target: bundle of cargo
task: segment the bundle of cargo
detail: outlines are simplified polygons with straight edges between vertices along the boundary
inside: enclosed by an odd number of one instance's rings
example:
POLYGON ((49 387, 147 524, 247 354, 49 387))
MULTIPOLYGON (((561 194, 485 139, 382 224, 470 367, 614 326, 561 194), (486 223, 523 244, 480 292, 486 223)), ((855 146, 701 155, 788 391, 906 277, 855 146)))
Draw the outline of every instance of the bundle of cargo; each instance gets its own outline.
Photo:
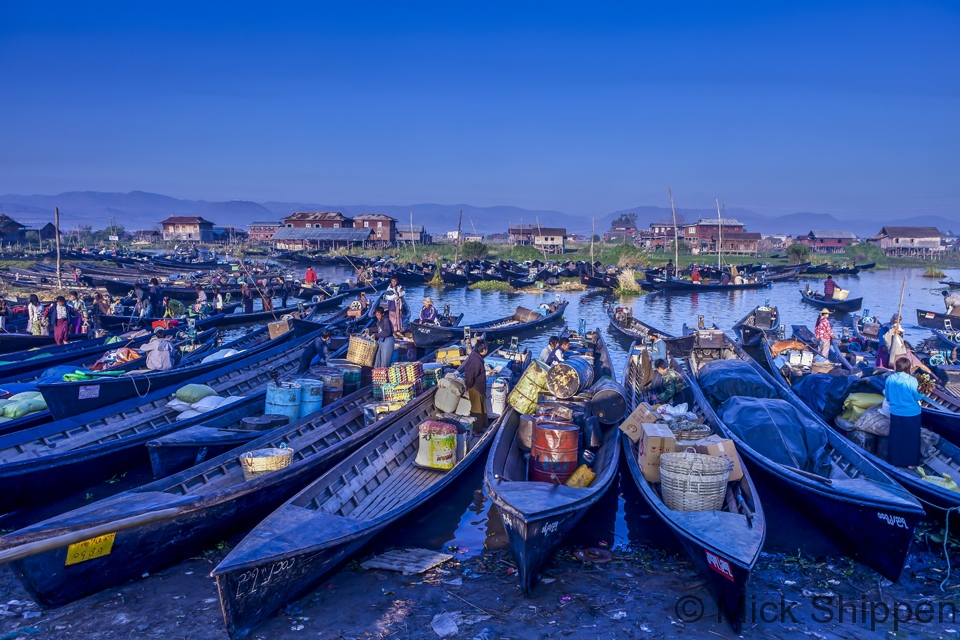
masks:
POLYGON ((427 364, 423 366, 423 389, 425 390, 436 386, 443 375, 443 364, 427 364))
POLYGON ((434 400, 434 407, 442 412, 459 414, 464 416, 469 415, 471 405, 464 380, 459 374, 451 373, 439 380, 438 387, 434 400))
POLYGON ((466 357, 466 352, 464 346, 455 346, 457 347, 442 348, 437 350, 437 354, 435 359, 437 363, 455 366, 459 366, 466 357))

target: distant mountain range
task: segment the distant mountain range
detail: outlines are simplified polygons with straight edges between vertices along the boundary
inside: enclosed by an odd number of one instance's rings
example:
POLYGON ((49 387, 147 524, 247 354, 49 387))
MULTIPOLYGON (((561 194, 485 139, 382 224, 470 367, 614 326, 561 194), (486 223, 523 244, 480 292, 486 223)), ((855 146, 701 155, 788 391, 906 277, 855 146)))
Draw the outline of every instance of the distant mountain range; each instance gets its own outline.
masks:
MULTIPOLYGON (((297 211, 339 211, 349 216, 365 213, 384 213, 395 218, 402 224, 409 224, 412 213, 414 225, 424 225, 429 233, 440 234, 457 228, 459 211, 463 211, 463 231, 485 233, 505 232, 509 224, 526 223, 565 228, 570 232, 589 234, 592 222, 589 217, 550 210, 531 210, 508 206, 477 207, 465 204, 368 205, 338 205, 298 202, 271 202, 186 200, 140 191, 127 193, 69 192, 56 195, 0 195, 0 211, 30 227, 52 221, 54 207, 60 207, 61 227, 67 230, 77 224, 91 224, 95 229, 107 227, 111 215, 129 231, 153 228, 161 220, 172 215, 199 215, 219 225, 245 226, 255 221, 276 220, 297 211)), ((735 218, 744 223, 747 230, 767 234, 804 234, 813 229, 849 230, 862 237, 875 235, 883 224, 903 226, 936 226, 942 231, 960 231, 956 218, 927 215, 900 217, 879 213, 869 218, 841 220, 831 214, 802 212, 779 216, 767 216, 747 209, 731 208, 724 212, 725 216, 735 218)), ((638 227, 647 227, 651 222, 671 220, 671 210, 664 207, 638 206, 606 214, 594 221, 597 234, 609 230, 611 221, 623 213, 636 213, 638 227)), ((677 209, 677 214, 690 223, 701 217, 716 217, 716 209, 677 209)))

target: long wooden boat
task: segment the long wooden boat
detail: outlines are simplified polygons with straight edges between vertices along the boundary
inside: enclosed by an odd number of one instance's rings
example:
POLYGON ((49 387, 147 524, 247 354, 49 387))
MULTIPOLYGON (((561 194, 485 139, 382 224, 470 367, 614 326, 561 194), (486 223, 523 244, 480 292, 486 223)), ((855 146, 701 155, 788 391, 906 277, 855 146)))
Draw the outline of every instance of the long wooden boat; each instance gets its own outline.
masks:
POLYGON ((758 306, 733 325, 733 329, 740 335, 742 345, 747 346, 757 346, 765 337, 776 334, 779 327, 779 314, 778 307, 758 306))
POLYGON ((633 316, 632 312, 627 313, 611 305, 607 307, 607 314, 610 322, 610 326, 618 333, 636 341, 644 341, 652 330, 657 333, 665 339, 677 337, 670 334, 662 332, 655 328, 639 320, 633 316))
POLYGON ((501 417, 478 438, 471 437, 466 455, 449 471, 418 468, 414 463, 419 446, 419 425, 434 414, 432 403, 435 389, 431 389, 360 448, 270 514, 230 552, 211 574, 216 580, 227 631, 231 638, 243 638, 286 604, 313 590, 322 579, 361 548, 376 535, 413 510, 424 505, 457 480, 463 472, 484 455, 498 429, 501 417))
MULTIPOLYGON (((0 354, 4 354, 16 352, 55 345, 55 340, 52 334, 48 335, 34 335, 26 333, 0 333, 0 354)), ((91 340, 99 341, 99 338, 88 338, 86 333, 72 334, 68 336, 68 343, 77 343, 83 346, 87 346, 91 344, 87 340, 91 340)))
MULTIPOLYGON (((198 295, 194 286, 167 285, 163 285, 164 296, 183 302, 195 303, 198 295)), ((103 279, 103 286, 110 295, 124 297, 129 296, 134 289, 134 282, 123 280, 115 280, 103 279)), ((224 296, 228 294, 235 298, 241 295, 241 287, 237 285, 220 285, 219 289, 224 296)), ((142 287, 147 288, 150 284, 140 283, 142 287)), ((209 290, 212 285, 205 285, 205 289, 209 290)))
MULTIPOLYGON (((664 504, 658 483, 646 480, 638 461, 638 445, 625 434, 620 434, 622 444, 631 478, 652 511, 675 535, 701 574, 709 580, 718 598, 718 604, 724 607, 724 613, 735 632, 739 632, 744 617, 742 607, 747 582, 764 544, 766 532, 766 520, 757 492, 748 470, 741 456, 739 465, 743 470, 743 477, 734 483, 728 483, 733 500, 732 504, 726 501, 720 511, 677 512, 664 504)), ((643 384, 641 357, 634 345, 630 350, 623 378, 623 385, 627 393, 627 411, 631 413, 646 396, 647 391, 643 384)), ((699 404, 692 402, 692 408, 717 435, 722 433, 717 423, 709 418, 699 404)), ((689 375, 681 361, 674 359, 671 366, 689 382, 689 375)), ((692 394, 685 391, 676 401, 693 401, 692 394)))
POLYGON ((145 442, 172 432, 201 424, 216 428, 250 415, 264 399, 256 394, 278 375, 294 373, 299 365, 300 350, 315 334, 303 337, 274 344, 270 349, 251 355, 223 371, 214 370, 184 381, 184 383, 206 384, 223 396, 243 396, 244 399, 185 420, 178 420, 179 412, 166 405, 174 398, 175 389, 160 389, 141 397, 134 397, 103 410, 91 411, 22 431, 0 437, 0 514, 24 507, 47 503, 140 465, 148 464, 145 442))
MULTIPOLYGON (((536 583, 539 568, 550 559, 564 538, 609 488, 615 479, 620 450, 619 433, 615 426, 608 426, 596 455, 593 469, 597 475, 587 488, 574 488, 546 482, 529 481, 523 447, 519 436, 520 414, 509 406, 502 417, 502 425, 487 461, 484 474, 484 491, 500 513, 511 549, 517 562, 521 590, 528 594, 536 583)), ((597 331, 597 341, 593 346, 595 378, 615 376, 606 346, 597 331)))
POLYGON ((944 285, 951 288, 960 288, 960 282, 956 281, 948 280, 942 280, 938 283, 944 285))
POLYGON ((94 380, 70 382, 64 381, 39 383, 36 388, 41 392, 54 419, 63 419, 80 413, 93 411, 122 401, 134 396, 144 396, 152 390, 159 389, 220 369, 228 369, 236 363, 288 341, 319 330, 315 323, 294 320, 294 330, 272 339, 266 327, 247 335, 247 344, 242 352, 226 358, 205 363, 201 362, 182 363, 177 367, 166 371, 132 372, 119 377, 99 378, 94 380))
MULTIPOLYGON (((169 320, 169 318, 155 317, 140 318, 136 315, 122 315, 102 314, 97 317, 102 328, 109 331, 130 330, 140 327, 149 329, 157 321, 169 320)), ((241 303, 237 302, 226 305, 221 313, 210 316, 196 318, 196 325, 203 328, 224 326, 229 323, 224 322, 226 316, 232 315, 241 303)), ((188 318, 175 318, 182 324, 186 324, 188 318)))
POLYGON ((789 394, 774 382, 773 378, 727 337, 721 347, 696 345, 690 357, 690 389, 707 417, 729 438, 733 440, 739 452, 759 475, 801 513, 808 516, 848 555, 868 565, 893 582, 899 578, 917 524, 924 513, 923 508, 911 495, 859 452, 849 441, 839 435, 807 407, 789 404, 789 394), (769 393, 792 406, 806 423, 820 425, 827 441, 826 448, 830 460, 829 477, 823 477, 770 459, 741 438, 717 413, 717 409, 705 397, 699 382, 701 370, 706 364, 717 360, 739 360, 744 362, 763 379, 769 393))
POLYGON ((443 345, 449 342, 449 332, 445 331, 437 331, 440 329, 458 327, 463 318, 464 314, 461 313, 457 316, 437 316, 442 322, 438 325, 422 323, 417 320, 410 321, 407 326, 411 334, 415 346, 421 348, 435 348, 443 345))
POLYGON ((463 337, 465 330, 469 328, 473 335, 485 334, 488 341, 498 341, 521 333, 538 329, 562 318, 569 302, 565 301, 557 305, 556 310, 529 322, 521 322, 509 316, 495 320, 460 326, 448 327, 432 327, 431 340, 446 344, 457 340, 463 337))
MULTIPOLYGON (((930 513, 930 506, 943 510, 960 507, 960 494, 924 480, 916 468, 896 467, 882 458, 850 441, 851 445, 873 464, 882 470, 927 506, 928 515, 943 515, 943 513, 930 513)), ((825 416, 818 412, 816 408, 806 403, 794 393, 792 386, 811 373, 808 370, 790 366, 791 373, 784 374, 785 364, 782 358, 775 357, 772 351, 773 341, 764 341, 763 347, 769 370, 774 380, 786 393, 782 397, 795 406, 802 404, 840 432, 845 433, 833 420, 833 416, 825 416)), ((920 466, 928 476, 938 477, 945 472, 952 475, 960 473, 960 448, 942 437, 937 444, 936 454, 921 461, 920 466)), ((806 344, 804 340, 795 332, 795 336, 806 344)), ((810 351, 816 352, 807 345, 810 351)))
MULTIPOLYGON (((199 424, 161 436, 146 443, 151 466, 155 478, 166 477, 210 459, 255 439, 262 437, 263 432, 244 429, 236 419, 239 414, 233 411, 226 419, 202 420, 199 424)), ((333 413, 332 417, 374 400, 372 393, 354 395, 355 402, 348 404, 335 403, 322 408, 323 413, 333 413)), ((241 417, 264 415, 266 396, 265 388, 245 395, 248 402, 244 404, 251 409, 250 413, 241 417)), ((342 358, 348 349, 348 340, 340 339, 344 344, 330 354, 330 358, 342 358)), ((331 342, 338 339, 331 337, 331 342)))
POLYGON ((691 293, 722 292, 740 290, 761 289, 770 287, 772 283, 765 281, 761 281, 750 283, 735 284, 731 282, 730 284, 699 284, 691 281, 679 279, 654 279, 652 283, 653 288, 664 293, 691 293))
POLYGON ((816 297, 810 294, 810 292, 800 289, 801 298, 803 302, 816 306, 838 312, 853 312, 861 310, 863 298, 849 298, 843 301, 835 300, 825 300, 821 297, 816 297))
POLYGON ((960 316, 918 309, 916 310, 917 318, 917 324, 921 327, 932 329, 938 329, 950 331, 960 330, 960 316))
POLYGON ((259 521, 314 479, 331 464, 382 431, 399 422, 406 425, 408 417, 432 403, 433 390, 396 413, 367 426, 359 401, 373 394, 370 386, 338 401, 341 411, 321 412, 266 433, 245 445, 177 474, 50 519, 0 538, 0 549, 10 550, 65 535, 78 542, 91 538, 90 532, 108 529, 115 535, 110 552, 85 562, 68 563, 68 543, 15 560, 11 568, 34 599, 45 606, 58 606, 172 564, 209 544, 242 531, 259 521), (238 457, 245 451, 282 446, 294 449, 294 459, 288 467, 246 482, 238 457))
MULTIPOLYGON (((53 366, 86 362, 97 357, 105 351, 116 346, 124 346, 124 343, 109 344, 107 340, 113 340, 116 336, 108 336, 100 338, 83 341, 70 342, 64 345, 56 345, 38 348, 34 350, 5 354, 2 359, 7 363, 0 366, 0 384, 28 379, 32 373, 44 370, 53 366)), ((137 344, 150 338, 149 334, 126 345, 135 348, 137 344)))

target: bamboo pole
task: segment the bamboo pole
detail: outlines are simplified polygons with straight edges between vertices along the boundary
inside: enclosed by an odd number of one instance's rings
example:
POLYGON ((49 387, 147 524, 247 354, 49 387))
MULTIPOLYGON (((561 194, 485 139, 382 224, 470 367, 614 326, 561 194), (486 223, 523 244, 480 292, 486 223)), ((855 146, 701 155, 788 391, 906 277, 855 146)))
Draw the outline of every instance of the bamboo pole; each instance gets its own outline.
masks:
MULTIPOLYGON (((677 225, 673 196, 671 187, 668 186, 668 191, 670 196, 671 206, 675 236, 674 237, 675 253, 674 270, 674 278, 679 270, 679 243, 677 225)), ((669 280, 669 273, 668 278, 669 280)))
POLYGON ((58 207, 55 207, 55 228, 54 233, 56 248, 56 262, 57 284, 58 288, 63 288, 62 278, 61 263, 60 238, 59 237, 59 211, 58 207))
POLYGON ((898 307, 896 327, 899 331, 900 329, 902 307, 904 295, 907 276, 904 275, 898 307))
POLYGON ((460 210, 458 225, 456 246, 454 268, 459 262, 460 249, 462 242, 462 210, 460 210))

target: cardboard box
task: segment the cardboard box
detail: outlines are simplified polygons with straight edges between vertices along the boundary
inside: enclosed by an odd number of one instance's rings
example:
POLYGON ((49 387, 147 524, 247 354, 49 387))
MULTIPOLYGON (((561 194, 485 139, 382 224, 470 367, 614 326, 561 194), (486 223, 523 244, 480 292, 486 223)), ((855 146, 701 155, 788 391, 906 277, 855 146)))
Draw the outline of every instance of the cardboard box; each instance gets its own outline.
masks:
POLYGON ((743 477, 743 473, 735 446, 734 442, 719 435, 712 435, 697 442, 697 452, 715 457, 721 457, 727 460, 731 465, 731 469, 728 481, 737 481, 743 477))
POLYGON ((634 442, 639 442, 641 435, 641 425, 645 423, 656 423, 659 418, 652 410, 647 403, 641 402, 637 407, 623 422, 620 426, 621 431, 627 434, 630 439, 634 442))
POLYGON ((292 330, 293 328, 293 320, 290 318, 269 323, 268 327, 270 338, 274 339, 292 330))
POLYGON ((660 456, 664 453, 675 452, 675 436, 666 424, 641 424, 641 435, 638 452, 638 462, 646 480, 653 482, 660 482, 660 456))

